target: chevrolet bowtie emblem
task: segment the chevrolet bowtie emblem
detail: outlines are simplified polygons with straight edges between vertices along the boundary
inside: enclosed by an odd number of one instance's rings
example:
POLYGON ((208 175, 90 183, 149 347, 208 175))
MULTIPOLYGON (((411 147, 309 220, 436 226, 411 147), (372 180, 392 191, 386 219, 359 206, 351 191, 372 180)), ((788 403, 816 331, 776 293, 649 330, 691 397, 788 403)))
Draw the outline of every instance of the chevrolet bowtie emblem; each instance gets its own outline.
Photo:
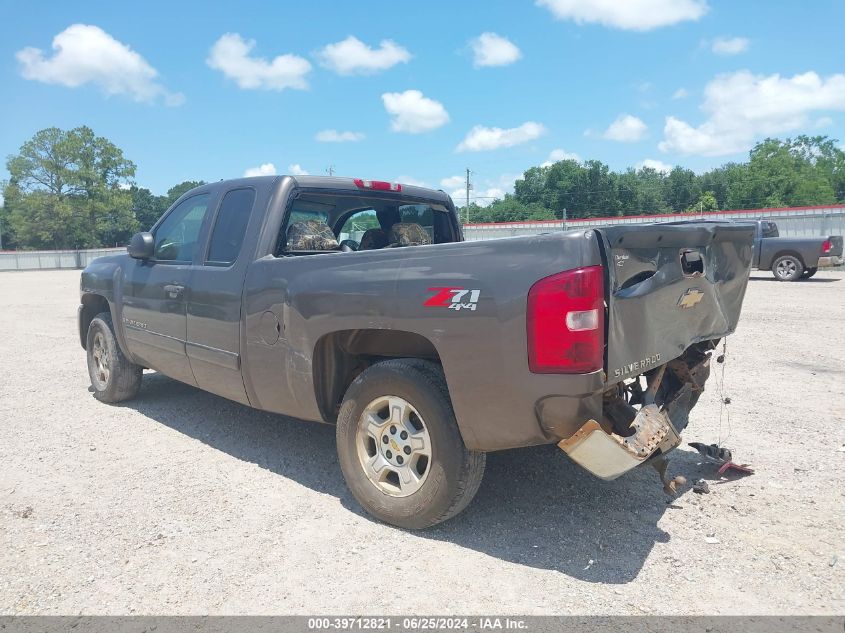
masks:
POLYGON ((683 293, 677 303, 677 305, 683 309, 688 309, 693 307, 701 301, 705 294, 699 290, 690 288, 683 293))

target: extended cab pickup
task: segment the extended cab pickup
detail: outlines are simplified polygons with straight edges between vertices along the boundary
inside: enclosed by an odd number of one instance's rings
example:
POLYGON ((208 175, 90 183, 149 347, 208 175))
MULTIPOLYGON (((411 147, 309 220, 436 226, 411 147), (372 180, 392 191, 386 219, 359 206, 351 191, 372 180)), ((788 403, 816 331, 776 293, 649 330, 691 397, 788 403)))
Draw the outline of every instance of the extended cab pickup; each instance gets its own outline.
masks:
POLYGON ((699 223, 622 226, 477 242, 464 242, 453 203, 445 193, 419 187, 338 177, 280 176, 223 181, 198 187, 182 196, 149 231, 134 236, 126 254, 98 258, 82 272, 79 332, 96 398, 114 403, 137 395, 145 367, 251 407, 336 426, 338 458, 351 493, 376 517, 402 527, 422 528, 450 518, 468 504, 480 484, 487 451, 555 443, 577 463, 599 477, 610 480, 643 463, 654 465, 669 488, 665 455, 676 446, 709 375, 711 350, 737 326, 751 262, 753 226, 728 223, 699 223))
POLYGON ((776 279, 782 281, 795 281, 812 277, 820 267, 837 266, 843 264, 843 236, 837 236, 800 238, 780 237, 776 223, 768 220, 756 220, 755 231, 753 268, 760 270, 771 270, 776 279))

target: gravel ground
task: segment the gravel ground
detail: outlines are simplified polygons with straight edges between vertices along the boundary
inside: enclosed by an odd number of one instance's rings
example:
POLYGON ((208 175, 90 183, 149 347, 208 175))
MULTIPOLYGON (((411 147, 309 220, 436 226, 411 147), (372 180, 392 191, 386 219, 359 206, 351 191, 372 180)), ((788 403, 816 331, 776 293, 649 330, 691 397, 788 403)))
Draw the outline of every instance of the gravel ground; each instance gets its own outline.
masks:
POLYGON ((738 460, 754 465, 756 475, 723 481, 687 447, 675 451, 671 470, 691 481, 674 502, 668 505, 652 469, 641 469, 608 484, 583 473, 553 446, 490 454, 484 483, 473 504, 457 518, 426 532, 408 533, 373 521, 363 514, 344 486, 335 453, 333 428, 258 412, 154 374, 146 374, 139 399, 120 407, 101 404, 90 395, 84 356, 76 334, 78 272, 0 273, 2 352, 0 356, 0 614, 21 614, 494 613, 531 614, 842 614, 845 610, 845 488, 842 475, 845 449, 845 272, 821 272, 810 282, 783 284, 762 273, 751 280, 739 331, 729 339, 723 390, 733 400, 721 417, 716 379, 694 411, 685 441, 725 442, 738 460), (701 477, 710 481, 710 494, 693 494, 690 483, 701 477))

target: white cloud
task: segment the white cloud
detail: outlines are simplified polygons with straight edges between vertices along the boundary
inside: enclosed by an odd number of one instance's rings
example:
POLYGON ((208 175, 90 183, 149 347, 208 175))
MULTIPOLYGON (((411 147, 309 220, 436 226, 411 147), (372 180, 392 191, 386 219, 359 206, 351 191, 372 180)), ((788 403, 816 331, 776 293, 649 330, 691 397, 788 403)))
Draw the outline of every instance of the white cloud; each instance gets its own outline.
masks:
POLYGON ((522 57, 520 49, 508 39, 493 32, 485 32, 470 42, 474 57, 474 67, 504 66, 514 63, 522 57))
POLYGON ((355 142, 363 140, 365 137, 364 133, 349 131, 345 131, 341 132, 334 129, 327 129, 319 132, 315 135, 315 139, 319 142, 331 142, 335 143, 350 142, 355 142))
POLYGON ((398 132, 419 133, 436 129, 449 122, 449 116, 443 105, 438 101, 425 97, 420 90, 407 90, 401 93, 385 93, 381 95, 386 111, 392 116, 391 123, 391 129, 398 132))
MULTIPOLYGON (((470 191, 470 202, 485 207, 496 200, 504 197, 506 193, 512 192, 515 177, 510 174, 504 174, 493 180, 486 180, 480 183, 470 180, 473 187, 470 191)), ((451 176, 440 180, 440 187, 451 196, 458 207, 466 204, 466 183, 465 176, 451 176)))
POLYGON ((257 167, 253 167, 246 169, 244 173, 244 177, 252 177, 261 176, 276 175, 277 171, 273 163, 264 163, 257 167))
POLYGON ((430 187, 426 182, 407 175, 401 175, 396 178, 396 182, 413 186, 424 187, 430 187))
POLYGON ((810 125, 810 114, 819 111, 845 111, 845 74, 835 74, 823 79, 813 71, 787 78, 776 74, 767 76, 755 75, 748 71, 739 72, 717 76, 705 88, 701 110, 708 116, 703 123, 696 127, 673 116, 666 117, 663 140, 659 145, 660 151, 709 156, 729 155, 746 151, 759 139, 805 128, 810 125))
POLYGON ((300 164, 290 164, 288 170, 289 174, 296 176, 300 176, 309 175, 309 172, 302 168, 300 164))
POLYGON ((138 102, 152 102, 161 97, 169 105, 179 105, 184 102, 184 95, 169 92, 157 81, 158 73, 144 58, 125 44, 117 40, 97 26, 78 24, 73 24, 55 36, 52 43, 53 55, 46 58, 43 50, 28 46, 15 54, 20 65, 22 76, 27 79, 74 88, 90 83, 97 85, 107 95, 127 95, 138 102))
POLYGON ((559 20, 573 20, 578 24, 595 23, 614 28, 639 31, 645 31, 690 20, 696 21, 710 9, 706 0, 536 0, 537 5, 547 8, 559 20))
POLYGON ((464 186, 465 188, 465 180, 463 176, 453 176, 441 179, 440 186, 445 190, 453 190, 459 187, 464 186))
POLYGON ((813 124, 813 128, 823 128, 828 127, 833 124, 833 118, 826 116, 824 116, 817 119, 813 124))
POLYGON ((308 85, 306 78, 311 69, 311 64, 304 58, 291 54, 280 55, 270 60, 249 55, 256 45, 255 40, 244 40, 238 33, 225 33, 214 43, 206 60, 208 66, 223 73, 226 77, 235 81, 241 89, 257 89, 281 91, 286 88, 307 89, 308 85))
POLYGON ((360 75, 373 74, 390 68, 398 63, 407 63, 411 58, 409 51, 390 40, 381 40, 379 48, 375 49, 370 47, 352 35, 343 40, 326 46, 315 54, 322 66, 340 75, 360 75))
POLYGON ((637 169, 649 168, 662 173, 666 173, 670 172, 673 168, 673 166, 656 159, 645 159, 636 165, 637 169))
POLYGON ((459 152, 470 151, 485 151, 514 146, 536 139, 545 134, 546 128, 540 123, 529 121, 515 128, 504 129, 495 127, 491 128, 479 125, 472 128, 455 150, 459 152))
POLYGON ((605 131, 602 135, 604 139, 622 142, 635 142, 643 139, 647 132, 647 126, 642 120, 634 116, 627 114, 623 114, 618 117, 605 131))
POLYGON ((674 92, 672 96, 673 100, 683 99, 689 96, 688 92, 685 88, 681 87, 674 92))
POLYGON ((740 37, 726 38, 715 38, 711 45, 712 52, 721 55, 734 55, 739 54, 748 50, 750 42, 747 38, 740 37))
POLYGON ((476 191, 471 191, 471 202, 474 202, 482 207, 486 207, 497 199, 502 199, 506 193, 504 189, 497 187, 490 187, 488 188, 483 188, 476 191))
POLYGON ((552 165, 557 162, 565 160, 573 160, 580 163, 582 160, 580 156, 576 153, 567 152, 562 149, 555 149, 550 152, 547 160, 541 164, 541 167, 547 167, 552 165))

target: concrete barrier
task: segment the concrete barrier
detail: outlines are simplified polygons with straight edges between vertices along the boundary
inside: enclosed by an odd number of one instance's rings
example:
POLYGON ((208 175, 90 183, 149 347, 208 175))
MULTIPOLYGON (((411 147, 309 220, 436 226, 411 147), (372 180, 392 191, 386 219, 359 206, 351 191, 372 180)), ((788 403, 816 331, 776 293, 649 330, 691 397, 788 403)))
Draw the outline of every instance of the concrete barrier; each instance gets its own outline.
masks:
POLYGON ((74 250, 37 251, 8 251, 0 252, 0 271, 7 270, 37 270, 80 269, 84 268, 92 261, 98 257, 111 254, 125 252, 125 247, 119 248, 109 248, 74 250))

